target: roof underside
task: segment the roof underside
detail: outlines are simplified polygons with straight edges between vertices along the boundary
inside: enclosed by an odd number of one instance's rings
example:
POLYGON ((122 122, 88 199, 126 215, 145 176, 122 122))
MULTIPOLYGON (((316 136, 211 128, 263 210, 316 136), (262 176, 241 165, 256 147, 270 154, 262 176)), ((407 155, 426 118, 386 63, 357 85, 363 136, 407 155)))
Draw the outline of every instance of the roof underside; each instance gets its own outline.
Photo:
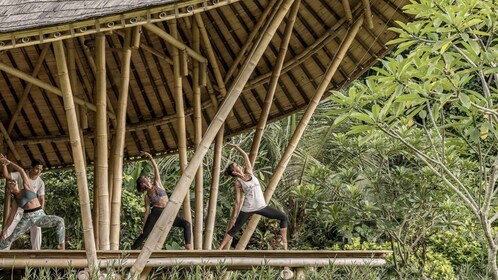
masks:
MULTIPOLYGON (((173 95, 173 67, 170 62, 170 44, 142 27, 139 48, 132 51, 129 94, 126 121, 125 157, 129 159, 137 156, 141 150, 149 151, 153 154, 176 153, 179 132, 176 128, 175 103, 173 95)), ((302 0, 269 116, 270 121, 293 113, 305 107, 309 103, 329 64, 333 59, 350 26, 346 18, 342 1, 332 0, 302 0)), ((49 167, 64 167, 73 163, 66 118, 62 98, 36 86, 30 87, 29 83, 4 72, 0 72, 0 118, 24 163, 29 165, 29 159, 39 158, 49 167), (13 119, 14 113, 28 87, 29 93, 18 118, 13 119)), ((170 9, 177 1, 142 1, 140 5, 132 1, 53 1, 40 0, 14 5, 9 1, 0 1, 0 29, 5 33, 0 36, 41 25, 59 25, 99 16, 108 16, 127 11, 158 6, 170 9)), ((230 77, 225 76, 264 11, 274 1, 262 0, 234 1, 229 4, 208 10, 201 14, 228 90, 239 71, 240 65, 230 77)), ((395 21, 409 21, 408 16, 402 14, 401 8, 408 0, 370 0, 374 28, 365 26, 361 29, 331 82, 330 89, 338 89, 355 79, 387 52, 386 43, 396 35, 387 29, 396 25, 395 21)), ((285 19, 273 38, 226 121, 225 134, 232 135, 256 127, 285 28, 285 19)), ((39 68, 36 78, 59 88, 55 56, 50 42, 7 49, 0 53, 0 61, 23 72, 31 74, 39 68)), ((78 82, 76 96, 93 104, 95 90, 95 63, 94 47, 95 34, 74 37, 76 49, 76 59, 78 82)), ((124 30, 115 29, 106 35, 106 61, 108 110, 118 107, 121 55, 124 30)), ((224 100, 218 91, 213 69, 208 64, 207 87, 202 87, 202 102, 203 132, 207 127, 217 112, 212 100, 224 100)), ((192 77, 188 74, 183 81, 187 145, 192 148, 194 139, 192 77)), ((95 112, 88 110, 82 114, 89 120, 82 123, 87 162, 91 164, 94 158, 95 112)), ((178 21, 180 40, 192 47, 191 23, 193 17, 180 17, 178 21)), ((362 0, 349 0, 354 20, 363 11, 362 0)), ((170 33, 167 21, 155 22, 158 27, 170 33)), ((111 133, 115 130, 111 121, 108 128, 111 133)), ((205 48, 201 47, 201 54, 206 58, 205 48)), ((192 68, 192 57, 188 65, 192 68)))

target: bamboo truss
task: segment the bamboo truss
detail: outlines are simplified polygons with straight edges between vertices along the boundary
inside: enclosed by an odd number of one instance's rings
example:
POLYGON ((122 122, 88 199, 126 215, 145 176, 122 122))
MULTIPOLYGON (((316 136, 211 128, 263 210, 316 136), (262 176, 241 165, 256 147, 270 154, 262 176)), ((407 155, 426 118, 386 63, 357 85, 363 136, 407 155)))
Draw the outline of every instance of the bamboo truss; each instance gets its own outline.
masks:
MULTIPOLYGON (((314 96, 307 107, 295 131, 274 172, 272 177, 265 190, 265 199, 268 203, 281 178, 292 155, 295 150, 300 139, 303 134, 306 127, 321 98, 329 85, 331 80, 343 59, 346 53, 363 23, 363 16, 356 21, 344 40, 334 60, 332 60, 316 91, 314 96)), ((260 219, 260 215, 254 215, 250 220, 245 229, 243 234, 239 240, 236 249, 240 250, 245 248, 260 219)))
POLYGON ((166 207, 159 218, 155 226, 145 244, 137 260, 130 271, 130 276, 135 277, 141 274, 154 248, 159 244, 163 244, 168 233, 171 228, 174 218, 180 207, 180 205, 188 191, 194 175, 201 163, 210 145, 239 96, 244 86, 274 34, 290 7, 292 0, 286 0, 280 8, 260 44, 250 56, 236 80, 235 80, 224 101, 210 125, 206 131, 202 140, 187 167, 178 182, 172 194, 166 207), (161 227, 157 227, 158 223, 161 227))

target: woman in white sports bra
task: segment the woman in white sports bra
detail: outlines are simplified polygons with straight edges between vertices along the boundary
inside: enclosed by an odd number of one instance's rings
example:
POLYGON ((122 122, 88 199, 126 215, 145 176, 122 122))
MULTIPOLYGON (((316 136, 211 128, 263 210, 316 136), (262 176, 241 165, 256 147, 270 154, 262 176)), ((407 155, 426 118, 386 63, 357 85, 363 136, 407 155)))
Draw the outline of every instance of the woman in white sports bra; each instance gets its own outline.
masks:
POLYGON ((220 247, 221 250, 225 249, 229 249, 228 246, 233 237, 242 227, 253 214, 258 214, 265 217, 280 220, 280 231, 282 239, 282 244, 285 250, 287 250, 287 232, 288 220, 285 213, 277 209, 268 206, 264 197, 259 180, 253 174, 253 169, 248 156, 240 147, 230 143, 226 145, 236 149, 243 157, 245 162, 245 168, 235 163, 230 163, 223 173, 227 176, 236 177, 235 183, 236 199, 235 205, 230 220, 230 229, 225 235, 220 247), (244 200, 242 205, 242 200, 244 200))

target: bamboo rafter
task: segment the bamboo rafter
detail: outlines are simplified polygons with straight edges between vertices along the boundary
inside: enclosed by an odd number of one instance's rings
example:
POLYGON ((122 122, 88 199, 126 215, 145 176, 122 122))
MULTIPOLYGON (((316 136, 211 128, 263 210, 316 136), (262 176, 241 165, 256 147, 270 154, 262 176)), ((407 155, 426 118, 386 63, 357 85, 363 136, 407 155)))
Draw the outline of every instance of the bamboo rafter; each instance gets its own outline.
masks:
POLYGON ((342 0, 342 3, 345 15, 348 22, 348 23, 352 23, 353 22, 353 18, 351 8, 349 2, 349 0, 342 0))
POLYGON ((373 24, 372 13, 370 3, 370 1, 368 0, 362 0, 363 5, 365 14, 365 19, 369 28, 371 29, 375 26, 373 24))

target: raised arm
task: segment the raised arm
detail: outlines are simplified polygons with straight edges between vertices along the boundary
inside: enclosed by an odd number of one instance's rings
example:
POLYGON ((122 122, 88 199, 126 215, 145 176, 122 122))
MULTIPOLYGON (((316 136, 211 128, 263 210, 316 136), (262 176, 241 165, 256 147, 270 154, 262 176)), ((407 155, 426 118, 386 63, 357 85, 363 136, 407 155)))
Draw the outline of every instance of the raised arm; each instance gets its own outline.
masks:
POLYGON ((147 157, 151 163, 152 166, 154 171, 154 183, 158 186, 163 188, 160 176, 159 169, 155 161, 149 152, 142 151, 139 153, 143 156, 147 157))
POLYGON ((249 158, 248 154, 238 146, 234 144, 230 143, 227 143, 227 147, 228 146, 235 149, 241 154, 244 159, 245 165, 244 163, 246 173, 253 174, 253 168, 249 158))
MULTIPOLYGON (((26 188, 33 192, 34 192, 34 190, 31 185, 27 174, 22 167, 21 167, 15 163, 9 160, 2 154, 0 154, 0 161, 4 166, 3 165, 4 171, 4 176, 5 174, 6 165, 11 165, 20 175, 23 180, 24 189, 25 188, 26 188)), ((9 172, 9 179, 13 179, 12 178, 9 172)))
POLYGON ((2 171, 4 178, 8 180, 12 180, 12 178, 11 174, 8 170, 7 166, 9 163, 8 159, 2 154, 0 154, 0 162, 2 166, 2 171))

